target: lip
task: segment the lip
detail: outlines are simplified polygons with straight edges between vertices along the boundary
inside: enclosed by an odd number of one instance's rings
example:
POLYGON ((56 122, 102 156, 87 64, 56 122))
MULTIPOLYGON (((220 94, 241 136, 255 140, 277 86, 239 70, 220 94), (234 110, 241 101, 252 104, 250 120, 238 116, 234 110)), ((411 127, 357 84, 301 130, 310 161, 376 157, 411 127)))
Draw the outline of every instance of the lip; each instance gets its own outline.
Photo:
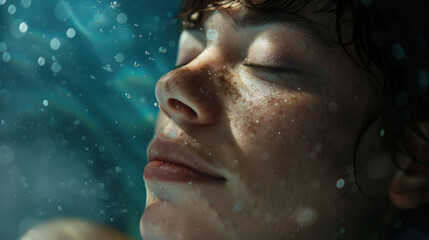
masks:
POLYGON ((156 137, 149 145, 147 151, 147 155, 149 163, 146 166, 144 170, 144 179, 149 180, 169 182, 206 182, 204 183, 213 182, 225 182, 226 179, 215 171, 208 163, 189 148, 171 139, 156 137))

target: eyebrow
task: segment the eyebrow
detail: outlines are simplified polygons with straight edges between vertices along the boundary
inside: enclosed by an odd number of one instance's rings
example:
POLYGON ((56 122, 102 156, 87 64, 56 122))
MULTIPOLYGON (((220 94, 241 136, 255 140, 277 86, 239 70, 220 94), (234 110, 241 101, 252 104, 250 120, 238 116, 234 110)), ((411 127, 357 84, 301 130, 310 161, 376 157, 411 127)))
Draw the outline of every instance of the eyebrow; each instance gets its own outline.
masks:
POLYGON ((305 17, 301 15, 294 13, 272 12, 268 13, 259 11, 250 10, 242 12, 236 17, 231 16, 234 21, 234 26, 238 32, 246 29, 259 27, 271 24, 285 24, 289 25, 303 33, 310 39, 317 43, 317 44, 331 48, 334 46, 332 38, 324 31, 321 29, 322 25, 312 21, 305 17))

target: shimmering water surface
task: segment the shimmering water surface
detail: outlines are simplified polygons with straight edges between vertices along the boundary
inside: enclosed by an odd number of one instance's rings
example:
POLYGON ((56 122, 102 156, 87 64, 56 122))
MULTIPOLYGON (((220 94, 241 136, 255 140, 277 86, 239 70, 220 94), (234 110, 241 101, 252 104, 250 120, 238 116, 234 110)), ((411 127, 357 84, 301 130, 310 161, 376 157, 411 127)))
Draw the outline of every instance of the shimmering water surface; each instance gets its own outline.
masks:
POLYGON ((138 225, 146 197, 142 175, 146 159, 146 148, 151 138, 158 109, 155 104, 154 89, 157 79, 173 66, 180 26, 173 17, 177 12, 179 0, 157 1, 139 0, 120 1, 88 0, 70 1, 0 0, 0 190, 0 239, 16 239, 37 223, 54 218, 72 216, 98 221, 112 226, 138 238, 139 234, 138 225))

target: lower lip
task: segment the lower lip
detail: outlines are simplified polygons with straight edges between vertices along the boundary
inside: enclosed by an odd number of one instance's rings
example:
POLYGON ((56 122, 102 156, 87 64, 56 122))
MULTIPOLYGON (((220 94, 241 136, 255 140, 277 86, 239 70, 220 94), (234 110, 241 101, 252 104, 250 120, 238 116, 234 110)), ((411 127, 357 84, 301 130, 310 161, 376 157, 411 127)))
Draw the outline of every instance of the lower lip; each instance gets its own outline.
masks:
POLYGON ((197 171, 188 168, 183 166, 174 164, 172 163, 168 163, 160 161, 150 161, 146 166, 144 170, 144 180, 151 180, 169 182, 187 182, 185 183, 194 182, 204 182, 209 183, 207 182, 215 183, 224 182, 224 179, 220 178, 213 177, 197 171))

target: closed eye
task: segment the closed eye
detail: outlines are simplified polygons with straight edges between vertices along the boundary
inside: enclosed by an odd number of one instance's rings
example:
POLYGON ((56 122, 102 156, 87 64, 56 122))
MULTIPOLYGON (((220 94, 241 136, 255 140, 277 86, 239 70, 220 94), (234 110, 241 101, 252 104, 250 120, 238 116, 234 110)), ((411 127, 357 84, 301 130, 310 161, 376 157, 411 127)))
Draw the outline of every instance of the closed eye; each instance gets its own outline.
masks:
POLYGON ((276 74, 287 74, 285 73, 292 74, 299 74, 300 72, 298 69, 294 68, 280 67, 272 66, 268 66, 252 63, 247 62, 249 61, 244 61, 242 64, 247 67, 251 68, 253 70, 260 71, 265 73, 276 74))

